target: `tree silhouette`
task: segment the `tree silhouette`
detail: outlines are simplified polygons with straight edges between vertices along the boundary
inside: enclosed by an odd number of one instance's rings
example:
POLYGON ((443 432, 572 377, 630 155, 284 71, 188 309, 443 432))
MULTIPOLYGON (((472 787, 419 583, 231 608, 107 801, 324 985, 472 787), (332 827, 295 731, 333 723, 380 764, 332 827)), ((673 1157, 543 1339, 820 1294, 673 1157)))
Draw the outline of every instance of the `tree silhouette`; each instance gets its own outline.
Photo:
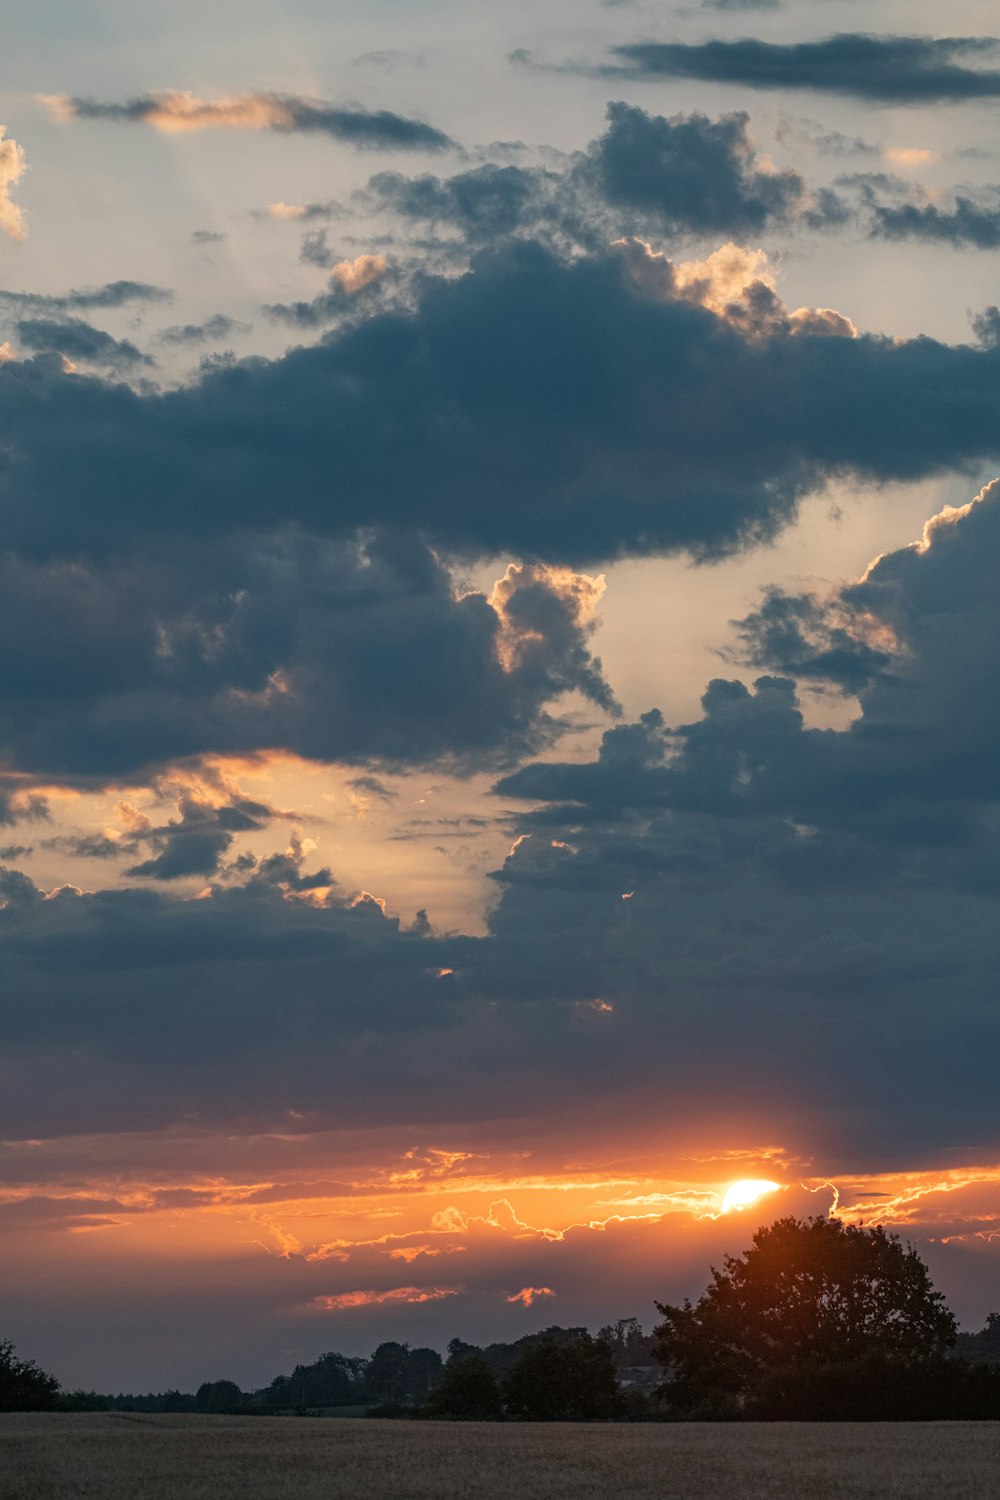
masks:
POLYGON ((58 1380, 45 1372, 33 1361, 18 1359, 13 1344, 7 1340, 0 1340, 0 1411, 18 1411, 43 1410, 54 1405, 60 1388, 58 1380))
POLYGON ((502 1408, 499 1384, 488 1362, 478 1353, 471 1353, 449 1361, 444 1370, 440 1385, 429 1398, 426 1409, 431 1416, 446 1416, 461 1420, 495 1420, 500 1416, 502 1408))
POLYGON ((780 1374, 794 1380, 796 1373, 877 1357, 901 1364, 941 1357, 956 1341, 956 1323, 916 1253, 880 1227, 851 1227, 838 1220, 818 1217, 803 1221, 787 1217, 754 1233, 752 1247, 740 1257, 726 1256, 723 1271, 712 1269, 712 1282, 696 1304, 657 1304, 665 1320, 655 1331, 655 1357, 670 1370, 663 1394, 669 1403, 684 1410, 746 1404, 757 1390, 780 1374))
POLYGON ((603 1339, 594 1339, 584 1331, 580 1337, 560 1341, 548 1333, 527 1345, 504 1379, 503 1388, 507 1409, 510 1415, 538 1421, 603 1419, 618 1415, 622 1404, 613 1355, 609 1344, 603 1339))

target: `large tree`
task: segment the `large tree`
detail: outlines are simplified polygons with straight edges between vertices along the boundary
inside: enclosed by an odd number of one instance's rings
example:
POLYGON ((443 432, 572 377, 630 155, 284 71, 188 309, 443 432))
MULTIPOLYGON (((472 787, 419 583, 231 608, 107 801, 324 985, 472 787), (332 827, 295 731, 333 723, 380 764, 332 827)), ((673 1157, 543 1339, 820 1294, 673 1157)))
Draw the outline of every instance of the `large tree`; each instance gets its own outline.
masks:
POLYGON ((712 1282, 696 1304, 657 1304, 665 1320, 655 1331, 655 1357, 669 1369, 663 1395, 675 1407, 694 1409, 744 1403, 776 1376, 880 1357, 903 1363, 932 1359, 945 1353, 956 1341, 956 1324, 917 1253, 880 1227, 855 1227, 834 1218, 817 1217, 803 1221, 788 1217, 755 1232, 751 1248, 738 1257, 727 1256, 722 1270, 711 1269, 712 1282))

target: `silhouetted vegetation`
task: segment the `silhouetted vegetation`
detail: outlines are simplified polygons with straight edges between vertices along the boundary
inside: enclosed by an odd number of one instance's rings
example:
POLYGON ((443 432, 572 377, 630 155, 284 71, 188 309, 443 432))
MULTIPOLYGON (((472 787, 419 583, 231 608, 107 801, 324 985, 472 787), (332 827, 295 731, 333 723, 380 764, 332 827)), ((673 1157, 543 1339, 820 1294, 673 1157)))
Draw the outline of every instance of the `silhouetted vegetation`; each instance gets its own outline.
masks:
POLYGON ((1000 1364, 1000 1314, 992 1313, 988 1316, 985 1327, 978 1333, 958 1333, 955 1349, 958 1355, 968 1360, 992 1364, 1000 1364))
POLYGON ((954 1320, 916 1253, 880 1227, 862 1228, 819 1217, 803 1222, 788 1217, 756 1232, 751 1248, 739 1257, 727 1257, 721 1271, 713 1269, 711 1284, 696 1304, 659 1305, 665 1321, 656 1329, 656 1356, 668 1371, 660 1394, 668 1410, 696 1418, 815 1420, 904 1420, 1000 1417, 1000 1372, 949 1356, 958 1336, 954 1320))
POLYGON ((60 1387, 57 1379, 45 1372, 33 1361, 21 1359, 16 1355, 14 1345, 9 1341, 0 1339, 0 1411, 25 1411, 50 1409, 55 1405, 60 1387))
POLYGON ((697 1303, 657 1304, 664 1321, 648 1335, 634 1317, 607 1324, 594 1336, 586 1328, 553 1326, 513 1341, 479 1346, 454 1338, 444 1364, 438 1351, 385 1341, 366 1360, 331 1351, 250 1393, 225 1377, 206 1381, 193 1394, 175 1389, 143 1395, 60 1390, 59 1382, 0 1340, 0 1411, 103 1412, 311 1415, 340 1410, 376 1416, 476 1421, 737 1420, 857 1421, 1000 1420, 1000 1315, 992 1313, 980 1333, 961 1333, 917 1254, 883 1229, 848 1226, 835 1219, 783 1219, 754 1233, 751 1249, 724 1262, 697 1303))

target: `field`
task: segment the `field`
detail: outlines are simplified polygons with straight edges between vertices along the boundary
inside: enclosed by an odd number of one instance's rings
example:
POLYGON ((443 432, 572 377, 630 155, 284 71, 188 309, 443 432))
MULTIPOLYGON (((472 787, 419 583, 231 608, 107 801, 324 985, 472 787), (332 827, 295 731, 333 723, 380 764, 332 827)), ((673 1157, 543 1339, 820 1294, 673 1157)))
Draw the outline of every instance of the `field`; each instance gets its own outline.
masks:
POLYGON ((542 1425, 435 1424, 354 1420, 225 1418, 120 1414, 25 1415, 0 1415, 0 1497, 4 1500, 344 1500, 571 1500, 626 1497, 630 1500, 860 1500, 980 1500, 997 1493, 1000 1480, 1000 1424, 542 1425))

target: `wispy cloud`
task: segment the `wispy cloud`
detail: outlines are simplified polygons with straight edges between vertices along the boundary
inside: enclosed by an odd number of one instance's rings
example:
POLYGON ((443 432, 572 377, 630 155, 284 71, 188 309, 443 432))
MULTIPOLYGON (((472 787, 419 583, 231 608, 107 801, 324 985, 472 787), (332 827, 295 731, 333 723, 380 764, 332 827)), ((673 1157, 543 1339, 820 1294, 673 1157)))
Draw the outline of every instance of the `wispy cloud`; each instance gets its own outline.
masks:
POLYGON ((462 1294, 464 1287, 422 1287, 407 1286, 380 1291, 371 1289, 351 1291, 339 1294, 320 1296, 314 1299, 314 1306, 325 1311, 334 1311, 397 1302, 418 1304, 441 1300, 462 1294))

